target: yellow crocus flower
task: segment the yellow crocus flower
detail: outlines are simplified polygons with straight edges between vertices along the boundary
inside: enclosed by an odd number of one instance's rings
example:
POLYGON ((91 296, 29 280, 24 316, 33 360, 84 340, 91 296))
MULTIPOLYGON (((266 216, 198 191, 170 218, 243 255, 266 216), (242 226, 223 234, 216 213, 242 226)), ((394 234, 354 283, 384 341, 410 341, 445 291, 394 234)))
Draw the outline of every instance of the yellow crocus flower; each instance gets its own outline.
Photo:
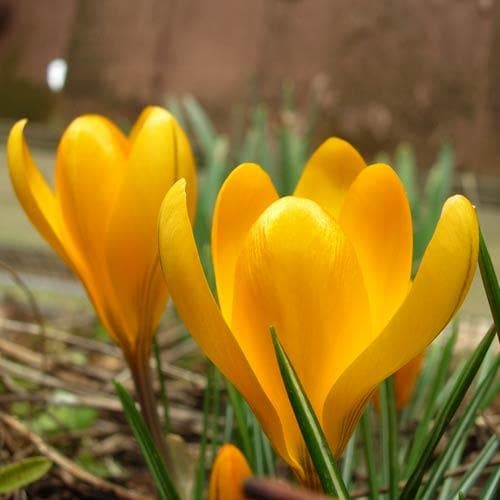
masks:
POLYGON ((251 470, 245 458, 238 448, 231 444, 225 444, 219 450, 213 465, 210 477, 208 500, 242 500, 245 498, 243 494, 243 483, 247 478, 251 476, 251 470))
POLYGON ((7 148, 10 175, 17 197, 34 226, 79 278, 84 285, 101 321, 110 335, 122 349, 129 363, 135 364, 149 357, 152 338, 167 300, 167 290, 159 266, 157 246, 157 215, 164 196, 177 179, 184 177, 187 182, 189 213, 192 218, 195 207, 195 166, 189 143, 184 133, 171 114, 159 107, 148 107, 143 112, 127 137, 110 121, 99 115, 84 115, 74 120, 64 132, 57 149, 54 189, 50 187, 34 162, 24 138, 25 119, 17 122, 10 132, 7 148))
POLYGON ((474 208, 466 198, 456 195, 447 200, 415 279, 411 283, 412 247, 412 224, 408 200, 398 176, 388 165, 378 164, 367 166, 356 150, 344 141, 333 137, 320 146, 307 163, 293 196, 279 197, 268 175, 256 164, 242 164, 231 173, 219 192, 213 217, 212 248, 219 307, 211 293, 201 267, 186 206, 185 181, 179 180, 168 192, 160 213, 160 256, 168 287, 178 311, 199 346, 248 401, 276 450, 305 484, 316 484, 312 464, 286 394, 274 354, 268 327, 273 324, 310 400, 335 455, 340 456, 364 409, 364 405, 381 382, 423 351, 449 321, 465 297, 475 271, 478 251, 478 224, 474 208))

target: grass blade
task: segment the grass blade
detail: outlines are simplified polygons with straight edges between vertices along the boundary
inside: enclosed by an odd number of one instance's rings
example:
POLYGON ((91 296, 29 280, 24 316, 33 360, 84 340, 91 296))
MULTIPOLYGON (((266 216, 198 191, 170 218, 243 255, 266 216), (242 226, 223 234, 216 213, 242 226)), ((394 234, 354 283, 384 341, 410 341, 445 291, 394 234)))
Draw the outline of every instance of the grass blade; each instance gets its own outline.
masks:
POLYGON ((385 470, 384 479, 388 481, 389 487, 388 495, 390 500, 395 500, 398 495, 399 470, 398 461, 398 434, 397 417, 395 400, 394 377, 390 377, 382 383, 380 388, 381 400, 382 441, 382 445, 384 458, 384 466, 385 470))
POLYGON ((207 369, 207 382, 204 393, 203 402, 202 432, 199 451, 197 468, 195 485, 193 493, 193 498, 196 500, 203 500, 206 482, 207 458, 208 435, 210 424, 210 417, 212 401, 212 390, 215 368, 210 362, 207 369))
POLYGON ((207 113, 197 100, 192 96, 189 95, 183 98, 183 104, 187 114, 195 136, 205 157, 209 157, 216 139, 217 138, 217 134, 211 121, 207 113))
POLYGON ((472 399, 468 404, 466 410, 457 423, 449 440, 444 451, 434 465, 430 478, 426 485, 422 500, 430 500, 435 498, 435 492, 440 484, 453 455, 457 447, 458 447, 474 421, 476 413, 496 374, 500 363, 500 357, 497 357, 496 361, 485 378, 476 390, 472 399))
POLYGON ((484 489, 482 492, 481 497, 480 495, 481 500, 492 500, 498 498, 497 494, 500 488, 500 467, 498 467, 492 475, 486 484, 484 489))
POLYGON ((361 428, 363 436, 363 445, 365 461, 367 471, 369 488, 370 489, 369 500, 377 500, 379 497, 378 493, 379 485, 377 468, 375 464, 375 458, 373 436, 374 434, 372 424, 372 409, 369 405, 361 418, 361 428))
POLYGON ((134 401, 122 385, 114 381, 115 390, 121 402, 124 412, 135 437, 139 445, 157 487, 160 498, 167 500, 181 500, 156 447, 155 446, 151 435, 137 409, 134 401))
POLYGON ((341 469, 342 473, 342 477, 347 488, 349 488, 352 479, 352 475, 355 464, 355 456, 357 441, 357 430, 355 430, 350 439, 345 451, 342 463, 342 467, 341 469))
POLYGON ((165 378, 162 367, 161 353, 156 334, 153 338, 153 351, 155 362, 155 366, 160 386, 160 399, 163 409, 164 413, 164 417, 163 428, 164 434, 168 434, 170 432, 171 426, 169 410, 169 404, 166 384, 165 382, 165 378))
POLYGON ((241 449, 250 465, 252 470, 255 470, 255 463, 254 450, 252 445, 252 441, 246 421, 245 414, 244 402, 241 396, 236 389, 230 382, 226 380, 226 385, 230 402, 233 408, 236 425, 241 443, 240 449, 241 449))
POLYGON ((271 334, 276 356, 284 384, 290 401, 310 455, 325 493, 338 496, 341 500, 349 499, 349 495, 339 470, 314 411, 290 362, 278 339, 274 327, 270 327, 271 334))
POLYGON ((499 437, 493 434, 481 452, 457 486, 453 496, 457 496, 459 491, 466 495, 469 490, 481 474, 483 470, 488 464, 490 460, 495 454, 499 446, 499 437))
POLYGON ((500 288, 496 274, 484 239, 481 230, 480 232, 480 241, 479 264, 482 279, 484 287, 488 300, 494 322, 496 326, 497 334, 500 341, 500 288))
POLYGON ((435 424, 424 447, 415 467, 409 475, 409 479, 402 492, 400 498, 402 500, 407 500, 414 499, 417 491, 422 481, 423 476, 431 461, 433 453, 448 424, 455 413, 465 394, 472 382, 495 336, 495 328, 492 326, 465 365, 458 378, 449 397, 447 402, 437 416, 435 424))
POLYGON ((458 332, 458 322, 454 322, 452 333, 446 343, 440 357, 434 365, 435 373, 428 384, 429 390, 424 401, 427 404, 423 405, 423 415, 419 420, 418 424, 406 463, 407 464, 405 477, 408 477, 408 473, 415 467, 417 459, 421 451, 426 437, 428 433, 428 427, 436 408, 436 403, 439 393, 441 392, 447 377, 448 371, 452 357, 454 347, 458 332))

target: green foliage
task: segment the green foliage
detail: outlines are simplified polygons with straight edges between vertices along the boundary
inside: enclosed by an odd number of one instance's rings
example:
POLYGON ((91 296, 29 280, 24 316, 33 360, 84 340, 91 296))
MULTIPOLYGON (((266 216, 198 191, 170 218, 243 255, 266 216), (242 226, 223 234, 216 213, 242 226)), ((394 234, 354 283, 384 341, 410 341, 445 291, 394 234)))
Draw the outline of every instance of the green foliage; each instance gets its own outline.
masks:
MULTIPOLYGON (((494 338, 496 330, 492 327, 466 363, 454 385, 451 394, 444 405, 437 414, 433 428, 419 451, 416 466, 410 470, 408 475, 409 479, 401 495, 402 500, 414 498, 421 484, 423 476, 431 462, 433 453, 447 427, 458 408, 478 371, 494 338)), ((492 370, 493 374, 487 381, 483 381, 480 388, 476 393, 473 410, 468 410, 462 418, 466 418, 467 423, 474 416, 476 410, 486 393, 486 389, 491 382, 498 365, 498 358, 492 370)), ((445 453, 447 457, 453 452, 458 442, 466 436, 459 434, 457 440, 448 445, 445 453)))
POLYGON ((337 496, 340 500, 350 498, 343 480, 320 424, 308 398, 292 365, 279 341, 275 330, 271 326, 271 334, 277 361, 287 394, 309 453, 325 493, 337 496))
POLYGON ((7 494, 12 493, 19 489, 23 488, 43 477, 49 471, 52 466, 52 462, 45 457, 41 456, 35 456, 18 461, 0 468, 0 494, 7 494))
POLYGON ((114 382, 116 392, 121 402, 125 415, 139 445, 157 487, 159 497, 163 500, 181 500, 157 449, 154 444, 153 439, 144 421, 136 408, 134 400, 123 387, 118 382, 114 382))
POLYGON ((486 243, 481 232, 480 233, 480 241, 479 264, 482 279, 487 298, 489 303, 492 316, 496 326, 497 332, 500 341, 500 287, 497 278, 486 243))
POLYGON ((75 431, 88 428, 94 424, 98 416, 97 411, 93 408, 77 406, 51 405, 46 408, 44 412, 39 414, 30 420, 29 424, 31 429, 38 434, 47 435, 57 433, 63 431, 75 431))

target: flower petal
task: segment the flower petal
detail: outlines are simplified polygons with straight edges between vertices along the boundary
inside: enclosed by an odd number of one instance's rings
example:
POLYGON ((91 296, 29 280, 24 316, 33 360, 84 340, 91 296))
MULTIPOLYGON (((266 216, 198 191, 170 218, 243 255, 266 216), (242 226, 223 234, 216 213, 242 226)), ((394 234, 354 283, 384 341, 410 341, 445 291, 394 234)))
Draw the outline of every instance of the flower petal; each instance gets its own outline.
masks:
POLYGON ((273 203, 260 217, 249 232, 237 265, 233 306, 233 332, 264 390, 280 410, 290 448, 295 450, 298 459, 304 464, 303 443, 281 379, 269 333, 269 325, 275 326, 280 340, 296 371, 317 414, 321 415, 324 401, 333 383, 371 338, 369 306, 360 271, 353 248, 336 222, 314 201, 288 196, 273 203))
POLYGON ((18 199, 33 224, 54 249, 67 263, 71 265, 71 260, 68 255, 68 250, 62 242, 62 224, 60 211, 55 195, 34 162, 24 138, 24 128, 28 120, 21 120, 16 123, 10 132, 7 145, 7 153, 10 177, 18 199))
POLYGON ((127 312, 122 308, 109 272, 106 260, 106 243, 108 236, 110 219, 124 178, 126 157, 128 146, 126 139, 120 131, 106 118, 95 115, 84 115, 73 121, 63 134, 59 145, 56 161, 56 196, 59 203, 66 232, 65 245, 72 243, 81 256, 82 265, 79 270, 79 276, 86 288, 97 312, 108 332, 120 345, 125 352, 129 351, 129 342, 127 334, 129 318, 127 312))
POLYGON ((377 333, 384 327, 407 295, 410 285, 412 258, 412 222, 409 204, 403 186, 396 173, 387 165, 378 164, 368 167, 362 171, 350 187, 341 210, 340 225, 354 246, 358 260, 361 266, 366 287, 370 301, 374 329, 377 333))
POLYGON ((167 194, 160 210, 159 229, 160 258, 168 289, 177 309, 187 328, 204 352, 221 371, 238 389, 252 407, 257 417, 266 430, 268 436, 279 453, 293 463, 285 444, 281 424, 273 402, 263 391, 244 353, 226 324, 208 286, 201 264, 194 240, 186 203, 185 180, 178 180, 167 194))
POLYGON ((338 138, 330 138, 321 145, 313 154, 307 163, 293 195, 300 197, 308 198, 315 201, 334 218, 338 218, 345 195, 352 183, 365 166, 365 162, 356 150, 347 142, 338 138))
POLYGON ((149 106, 143 111, 134 126, 129 137, 131 147, 127 171, 128 179, 142 183, 135 189, 146 196, 143 202, 149 206, 145 209, 147 213, 154 212, 156 217, 158 209, 166 193, 165 187, 170 188, 179 178, 185 178, 189 213, 193 221, 196 207, 196 175, 195 162, 189 141, 185 133, 172 114, 160 107, 149 106))
POLYGON ((141 114, 130 135, 130 150, 128 159, 123 165, 123 181, 118 192, 109 225, 106 252, 107 265, 121 310, 127 313, 126 323, 128 336, 135 349, 140 350, 143 358, 148 356, 152 337, 165 307, 167 292, 159 264, 157 236, 158 213, 164 197, 179 175, 187 175, 188 181, 190 211, 194 214, 195 198, 194 178, 195 174, 194 160, 187 138, 171 114, 162 108, 149 107, 141 114))
POLYGON ((466 198, 458 195, 449 198, 445 204, 433 237, 426 251, 410 292, 396 314, 382 332, 348 367, 330 391, 324 413, 325 431, 335 454, 341 453, 359 418, 365 403, 376 386, 424 350, 447 324, 462 303, 468 290, 476 269, 478 250, 478 224, 474 208, 466 198))
POLYGON ((219 303, 224 317, 229 324, 231 324, 235 266, 246 236, 250 228, 260 215, 278 196, 269 176, 261 167, 255 164, 248 163, 241 165, 232 171, 220 189, 215 206, 212 229, 212 253, 219 303))
POLYGON ((213 465, 210 477, 208 500, 244 500, 243 487, 243 482, 252 474, 249 466, 245 458, 238 448, 231 444, 225 444, 219 450, 213 465))
MULTIPOLYGON (((103 117, 95 115, 85 115, 74 120, 64 132, 59 145, 56 161, 56 195, 59 201, 65 225, 77 247, 84 250, 87 262, 91 262, 93 267, 103 268, 104 260, 103 243, 106 239, 108 224, 123 179, 126 147, 126 140, 118 129, 113 124, 103 117)), ((103 275, 101 268, 96 274, 103 275)))
POLYGON ((410 400, 413 394, 413 391, 419 376, 424 358, 424 351, 412 359, 406 364, 401 367, 395 374, 395 387, 396 407, 398 411, 404 408, 410 400))

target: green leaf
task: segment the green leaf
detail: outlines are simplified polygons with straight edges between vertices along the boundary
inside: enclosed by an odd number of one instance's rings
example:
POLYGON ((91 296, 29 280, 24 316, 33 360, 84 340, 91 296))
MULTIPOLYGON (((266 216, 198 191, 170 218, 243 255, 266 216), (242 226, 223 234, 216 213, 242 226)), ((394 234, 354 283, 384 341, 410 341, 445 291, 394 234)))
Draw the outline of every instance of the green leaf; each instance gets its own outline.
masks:
POLYGON ((44 435, 56 433, 62 431, 78 431, 90 427, 96 421, 98 414, 96 410, 92 408, 76 406, 67 406, 63 405, 59 406, 51 405, 45 411, 32 419, 29 423, 30 428, 36 433, 44 435))
POLYGON ((344 453, 342 464, 342 477, 347 488, 349 488, 351 483, 353 472, 355 468, 355 456, 357 441, 357 430, 355 430, 350 439, 344 453))
POLYGON ((278 339, 274 327, 270 329, 275 352, 281 375, 292 407, 306 444, 308 450, 325 493, 332 495, 337 495, 339 499, 345 500, 350 498, 335 460, 324 435, 316 415, 290 362, 278 339))
POLYGON ((163 431, 165 435, 169 433, 171 428, 170 416, 169 411, 169 404, 167 390, 167 385, 165 381, 165 378, 162 365, 161 350, 158 341, 156 333, 153 339, 153 353, 155 361, 155 366, 158 379, 160 386, 160 400, 163 408, 164 414, 163 431))
POLYGON ((135 406, 135 402, 122 385, 114 381, 115 390, 121 402, 126 417, 142 452, 157 487, 159 496, 163 500, 180 500, 179 496, 157 449, 154 444, 152 437, 147 427, 135 406))
POLYGON ((38 480, 46 474, 52 466, 52 462, 45 457, 41 456, 37 456, 27 458, 0 468, 0 494, 8 494, 25 487, 38 480))
POLYGON ((500 468, 498 466, 487 482, 480 496, 481 500, 492 500, 498 498, 497 494, 500 487, 500 468))
POLYGON ((410 145, 406 143, 402 143, 396 148, 394 160, 395 168, 405 188, 410 204, 413 217, 418 216, 419 207, 418 202, 418 188, 417 169, 414 151, 410 145))
POLYGON ((418 425, 414 435, 413 441, 406 463, 407 464, 405 477, 408 477, 408 473, 415 467, 417 459, 422 450, 422 448, 428 434, 428 427, 435 412, 437 399, 439 394, 442 390, 447 378, 449 368, 458 332, 458 322, 454 321, 452 329, 452 332, 444 347, 439 346, 439 350, 441 355, 431 366, 435 372, 433 377, 427 383, 428 390, 425 394, 424 404, 422 409, 423 413, 418 420, 418 425))
POLYGON ((379 497, 378 493, 379 485, 377 468, 375 464, 375 458, 373 437, 374 433, 372 422, 372 407, 369 405, 361 418, 361 426, 363 437, 363 446, 368 479, 368 483, 370 491, 369 496, 369 500, 377 500, 379 497))
POLYGON ((447 469, 455 451, 467 434, 470 427, 473 423, 478 409, 482 401, 494 379, 500 364, 500 357, 497 357, 495 362, 484 379, 479 386, 474 392, 474 395, 468 404, 466 410, 455 426, 444 450, 433 466, 432 472, 426 485, 422 500, 432 500, 438 487, 442 482, 443 477, 447 469))
POLYGON ((400 498, 402 500, 407 500, 414 499, 417 491, 421 483, 424 474, 431 462, 433 453, 447 426, 462 401, 476 374, 495 336, 495 328, 492 326, 474 352, 468 360, 455 383, 450 395, 446 403, 438 414, 433 427, 419 457, 415 466, 409 475, 409 479, 402 492, 400 498))
POLYGON ((496 274, 484 239, 481 230, 480 233, 480 241, 479 264, 483 285, 486 293, 497 332, 500 341, 500 288, 496 274))
POLYGON ((195 485, 193 496, 194 500, 201 500, 204 498, 204 494, 206 479, 206 472, 207 468, 206 464, 207 460, 206 454, 208 439, 208 435, 210 423, 210 417, 212 400, 211 396, 213 391, 212 388, 215 368, 213 364, 209 362, 206 379, 207 383, 205 388, 203 400, 203 409, 202 432, 199 450, 198 453, 198 460, 195 485))
POLYGON ((214 144, 217 138, 217 134, 207 113, 195 98, 189 95, 183 98, 183 104, 187 114, 195 136, 199 144, 205 158, 210 158, 214 144))
POLYGON ((243 452, 252 470, 255 470, 255 458, 254 449, 252 445, 252 440, 246 420, 245 415, 245 403, 238 391, 230 382, 226 380, 226 385, 230 403, 233 408, 236 425, 241 444, 240 448, 243 452))
POLYGON ((453 497, 457 495, 459 491, 466 495, 469 490, 480 476, 485 467, 489 464, 490 459, 494 456, 499 446, 499 437, 493 434, 490 438, 460 482, 457 486, 453 497))
POLYGON ((384 471, 384 479, 388 481, 389 485, 389 500, 396 500, 398 493, 399 472, 398 459, 398 433, 394 383, 393 377, 390 377, 381 384, 380 391, 381 414, 382 428, 382 440, 384 471))

